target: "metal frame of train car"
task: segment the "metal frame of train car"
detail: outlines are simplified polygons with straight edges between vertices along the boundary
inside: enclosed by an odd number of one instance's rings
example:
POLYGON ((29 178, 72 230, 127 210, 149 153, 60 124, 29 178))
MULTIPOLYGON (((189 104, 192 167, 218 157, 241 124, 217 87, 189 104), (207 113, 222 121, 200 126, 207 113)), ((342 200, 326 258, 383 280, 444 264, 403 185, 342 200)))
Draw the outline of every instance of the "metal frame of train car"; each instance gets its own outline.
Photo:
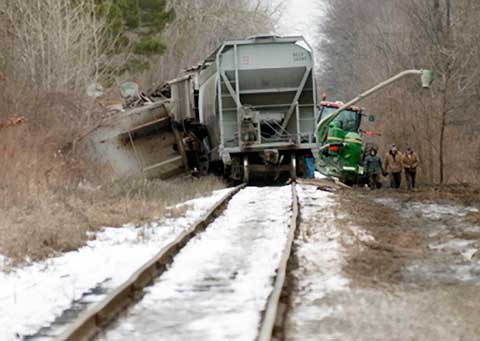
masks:
POLYGON ((289 172, 291 177, 301 176, 305 173, 303 160, 305 155, 310 155, 312 149, 316 149, 315 138, 315 128, 318 118, 313 49, 302 36, 283 37, 273 36, 261 36, 242 40, 225 42, 205 62, 199 77, 199 96, 200 122, 206 125, 209 130, 211 150, 210 157, 211 161, 222 161, 231 178, 248 182, 252 173, 274 173, 289 172), (297 167, 297 162, 302 165, 297 167))

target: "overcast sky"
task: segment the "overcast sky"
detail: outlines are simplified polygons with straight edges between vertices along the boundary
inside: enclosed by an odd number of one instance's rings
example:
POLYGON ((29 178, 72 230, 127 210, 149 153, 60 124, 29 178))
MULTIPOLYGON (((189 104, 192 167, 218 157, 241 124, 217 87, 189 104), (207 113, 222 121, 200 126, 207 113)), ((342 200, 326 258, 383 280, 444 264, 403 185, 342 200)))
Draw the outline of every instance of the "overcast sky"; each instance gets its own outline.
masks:
POLYGON ((282 35, 303 35, 310 44, 314 44, 316 34, 315 34, 318 24, 319 17, 322 13, 321 5, 323 0, 286 0, 286 10, 278 28, 278 33, 282 35))

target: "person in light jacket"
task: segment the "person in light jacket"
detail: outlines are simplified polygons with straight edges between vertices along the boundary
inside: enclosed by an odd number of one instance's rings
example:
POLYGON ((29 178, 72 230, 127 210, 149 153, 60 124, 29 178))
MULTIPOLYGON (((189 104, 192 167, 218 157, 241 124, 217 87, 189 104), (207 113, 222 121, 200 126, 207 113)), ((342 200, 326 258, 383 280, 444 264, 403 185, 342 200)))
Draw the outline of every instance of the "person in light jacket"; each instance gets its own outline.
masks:
POLYGON ((416 179, 417 168, 419 161, 418 155, 415 152, 412 147, 408 147, 406 152, 403 156, 402 161, 402 165, 405 171, 405 175, 407 183, 408 189, 410 191, 415 191, 416 179))
POLYGON ((390 176, 390 180, 391 188, 399 189, 401 184, 401 175, 403 167, 402 163, 403 157, 402 153, 398 151, 398 150, 395 144, 393 144, 388 152, 385 157, 384 165, 384 169, 386 173, 390 176))

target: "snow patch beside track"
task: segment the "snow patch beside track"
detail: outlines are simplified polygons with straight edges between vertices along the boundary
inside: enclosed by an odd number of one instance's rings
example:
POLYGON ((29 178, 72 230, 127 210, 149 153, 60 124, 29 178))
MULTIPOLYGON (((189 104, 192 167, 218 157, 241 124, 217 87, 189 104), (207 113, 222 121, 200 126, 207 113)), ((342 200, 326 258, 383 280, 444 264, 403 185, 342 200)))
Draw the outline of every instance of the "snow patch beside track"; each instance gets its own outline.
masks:
MULTIPOLYGON (((18 340, 21 336, 35 334, 40 328, 48 326, 77 300, 90 291, 99 286, 107 292, 124 282, 136 270, 185 230, 201 218, 203 214, 233 189, 226 189, 214 192, 211 196, 192 200, 178 206, 188 206, 189 208, 183 217, 167 219, 137 228, 131 224, 120 228, 107 228, 95 235, 96 239, 88 242, 87 246, 73 252, 6 273, 0 272, 0 341, 18 340)), ((0 266, 3 261, 0 255, 0 266)))
MULTIPOLYGON (((295 243, 295 254, 298 266, 292 273, 298 290, 293 297, 286 322, 286 339, 311 340, 322 339, 315 327, 320 321, 334 317, 341 313, 338 306, 332 306, 329 302, 329 298, 336 293, 349 290, 349 281, 342 273, 345 251, 342 242, 345 238, 335 224, 338 217, 336 210, 335 195, 319 190, 315 187, 309 186, 298 186, 298 191, 300 202, 301 219, 299 235, 295 243)), ((351 231, 357 238, 370 240, 372 238, 359 228, 355 228, 351 231)))
POLYGON ((175 258, 170 269, 159 278, 154 286, 150 287, 142 301, 130 310, 125 318, 117 322, 113 329, 99 339, 104 340, 204 340, 255 340, 261 319, 261 312, 265 307, 267 299, 273 288, 273 279, 285 246, 289 229, 291 212, 291 187, 260 188, 249 187, 239 192, 230 202, 225 212, 219 217, 202 233, 190 241, 175 258))

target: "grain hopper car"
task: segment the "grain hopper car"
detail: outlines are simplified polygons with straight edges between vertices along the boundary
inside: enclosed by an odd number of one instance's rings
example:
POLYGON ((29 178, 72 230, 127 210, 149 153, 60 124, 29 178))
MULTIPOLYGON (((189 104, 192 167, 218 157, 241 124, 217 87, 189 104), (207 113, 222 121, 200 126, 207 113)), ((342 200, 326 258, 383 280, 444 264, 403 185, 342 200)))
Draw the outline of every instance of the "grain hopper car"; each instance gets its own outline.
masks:
POLYGON ((317 119, 316 100, 316 86, 314 76, 314 59, 312 50, 303 37, 286 37, 266 36, 226 42, 215 51, 203 64, 198 73, 198 119, 208 130, 208 145, 209 163, 214 164, 222 164, 226 175, 235 180, 248 182, 253 176, 262 175, 277 178, 283 173, 293 178, 304 176, 306 171, 304 159, 311 155, 311 150, 316 148, 314 131, 317 119))
POLYGON ((316 149, 315 129, 318 118, 313 51, 303 37, 262 36, 224 43, 208 58, 198 66, 189 69, 177 78, 168 82, 167 89, 159 98, 115 115, 91 135, 97 156, 111 167, 116 177, 141 175, 164 178, 181 173, 187 170, 202 176, 214 170, 218 170, 232 180, 249 182, 255 176, 271 179, 283 177, 303 177, 306 173, 305 157, 312 157, 312 149, 316 149))

